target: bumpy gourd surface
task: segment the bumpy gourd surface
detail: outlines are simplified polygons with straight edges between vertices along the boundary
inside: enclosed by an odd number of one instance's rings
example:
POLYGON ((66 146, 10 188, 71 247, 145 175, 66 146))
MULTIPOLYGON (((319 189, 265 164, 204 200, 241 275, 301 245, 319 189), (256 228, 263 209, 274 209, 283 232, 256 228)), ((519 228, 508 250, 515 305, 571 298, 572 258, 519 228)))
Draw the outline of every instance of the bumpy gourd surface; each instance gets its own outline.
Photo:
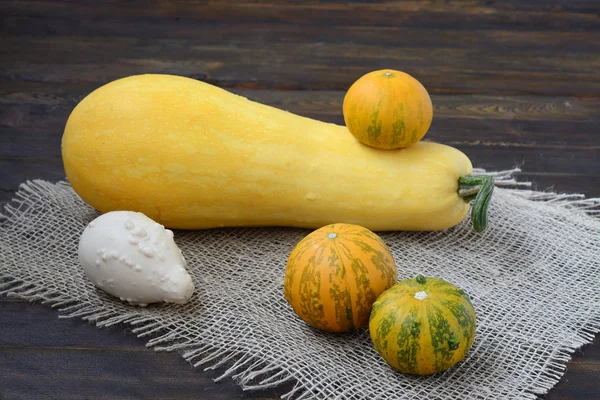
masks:
POLYGON ((372 304, 378 296, 396 282, 397 276, 395 262, 386 245, 378 235, 360 226, 347 224, 332 224, 316 230, 300 241, 289 256, 284 283, 284 295, 298 316, 309 324, 319 329, 336 332, 351 331, 360 328, 367 327, 372 304))
POLYGON ((373 305, 369 323, 370 334, 375 348, 389 364, 403 373, 425 375, 444 371, 463 359, 473 343, 476 327, 476 316, 468 295, 464 291, 441 279, 419 277, 401 281, 382 294, 373 305))
POLYGON ((124 210, 138 211, 169 228, 199 229, 226 226, 288 226, 316 228, 335 222, 356 223, 372 230, 439 230, 455 225, 464 219, 470 206, 457 195, 459 177, 471 173, 471 163, 463 153, 451 147, 438 144, 421 142, 407 149, 384 151, 365 146, 356 141, 345 127, 309 119, 251 101, 211 85, 188 78, 165 75, 140 75, 114 81, 94 91, 80 102, 69 117, 62 140, 62 153, 66 174, 75 191, 89 204, 101 211, 124 210))
POLYGON ((368 73, 357 80, 349 89, 344 99, 343 108, 344 118, 346 125, 352 134, 363 144, 383 149, 394 149, 410 146, 421 140, 428 130, 431 124, 433 116, 432 102, 426 89, 419 81, 404 72, 392 70, 379 70, 368 73))

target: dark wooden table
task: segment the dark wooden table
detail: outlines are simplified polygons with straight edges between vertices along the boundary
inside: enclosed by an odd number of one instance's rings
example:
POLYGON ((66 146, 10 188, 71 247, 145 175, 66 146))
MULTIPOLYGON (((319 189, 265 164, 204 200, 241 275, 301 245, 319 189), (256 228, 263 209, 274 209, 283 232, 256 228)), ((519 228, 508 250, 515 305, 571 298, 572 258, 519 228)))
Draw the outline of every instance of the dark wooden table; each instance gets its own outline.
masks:
MULTIPOLYGON (((177 74, 211 82, 258 101, 321 120, 343 124, 341 104, 345 91, 356 78, 373 69, 390 68, 406 71, 421 81, 432 95, 435 117, 427 138, 453 145, 468 154, 475 166, 494 170, 522 166, 519 179, 532 181, 536 189, 600 196, 600 2, 596 0, 512 1, 293 2, 277 1, 247 1, 231 6, 230 2, 112 1, 69 1, 0 1, 0 202, 10 200, 21 181, 36 178, 57 181, 65 178, 60 156, 60 140, 68 114, 82 97, 105 82, 128 75, 151 72, 177 74)), ((233 381, 213 382, 218 373, 194 370, 177 354, 152 352, 123 327, 100 330, 79 320, 59 320, 54 309, 0 296, 0 399, 217 399, 274 398, 284 390, 243 393, 233 381)), ((561 382, 543 399, 600 399, 600 344, 591 344, 576 352, 561 382)))

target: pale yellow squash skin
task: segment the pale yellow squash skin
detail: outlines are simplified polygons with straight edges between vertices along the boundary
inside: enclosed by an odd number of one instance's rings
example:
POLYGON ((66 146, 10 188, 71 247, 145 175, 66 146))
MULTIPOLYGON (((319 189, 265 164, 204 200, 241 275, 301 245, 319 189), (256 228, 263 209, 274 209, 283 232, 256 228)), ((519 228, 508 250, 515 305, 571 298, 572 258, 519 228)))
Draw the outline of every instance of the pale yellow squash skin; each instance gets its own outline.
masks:
POLYGON ((398 230, 440 230, 456 225, 465 218, 470 206, 457 195, 459 177, 472 171, 470 160, 456 148, 424 141, 405 149, 381 150, 362 145, 342 126, 321 122, 257 103, 206 83, 187 78, 167 75, 140 75, 120 79, 97 89, 80 102, 69 117, 62 141, 62 154, 67 177, 73 188, 86 202, 100 211, 123 210, 138 211, 170 228, 199 229, 229 226, 286 226, 314 228, 337 222, 354 223, 375 231, 398 230))

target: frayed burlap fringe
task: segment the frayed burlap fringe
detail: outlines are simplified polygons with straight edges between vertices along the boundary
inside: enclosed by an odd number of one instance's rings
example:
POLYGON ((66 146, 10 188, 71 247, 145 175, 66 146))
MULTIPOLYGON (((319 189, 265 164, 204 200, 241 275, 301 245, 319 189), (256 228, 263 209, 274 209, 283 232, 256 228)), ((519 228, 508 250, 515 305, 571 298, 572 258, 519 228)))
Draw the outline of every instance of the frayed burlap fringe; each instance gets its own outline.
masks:
POLYGON ((389 232, 381 234, 396 258, 400 279, 421 274, 447 279, 471 294, 478 317, 477 337, 465 360, 445 373, 426 377, 405 376, 390 369, 373 349, 367 330, 337 336, 317 331, 300 322, 283 298, 282 287, 287 255, 308 230, 279 228, 255 229, 222 229, 176 233, 175 238, 186 259, 198 291, 187 305, 152 305, 146 308, 131 307, 99 291, 86 279, 77 261, 77 245, 82 229, 99 214, 84 203, 64 181, 56 184, 38 180, 24 183, 0 216, 0 293, 57 307, 60 318, 81 318, 103 328, 128 323, 137 336, 147 338, 147 345, 159 351, 177 351, 194 366, 223 371, 219 379, 234 378, 244 390, 263 389, 295 381, 285 399, 310 399, 533 399, 551 389, 561 377, 573 351, 591 341, 600 329, 600 218, 600 199, 586 199, 582 194, 562 194, 531 191, 528 182, 517 182, 516 169, 491 173, 498 185, 491 204, 489 229, 481 235, 472 231, 469 220, 443 232, 389 232))

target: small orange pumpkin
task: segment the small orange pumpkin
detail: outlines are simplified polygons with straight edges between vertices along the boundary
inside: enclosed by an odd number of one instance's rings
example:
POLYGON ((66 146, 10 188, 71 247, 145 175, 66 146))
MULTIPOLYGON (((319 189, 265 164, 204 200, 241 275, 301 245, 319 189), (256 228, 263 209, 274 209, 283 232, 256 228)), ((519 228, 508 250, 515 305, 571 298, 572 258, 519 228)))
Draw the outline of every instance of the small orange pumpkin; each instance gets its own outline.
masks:
POLYGON ((393 149, 407 147, 420 141, 429 129, 433 116, 432 102, 426 89, 420 82, 408 74, 400 71, 385 69, 368 73, 357 80, 346 93, 343 104, 343 113, 346 126, 355 138, 363 144, 382 149, 393 149))
POLYGON ((379 295, 396 283, 397 273, 394 260, 386 244, 378 235, 360 225, 338 223, 325 226, 310 233, 295 246, 288 259, 284 283, 284 297, 299 317, 313 327, 330 332, 345 332, 367 327, 372 305, 379 295))

